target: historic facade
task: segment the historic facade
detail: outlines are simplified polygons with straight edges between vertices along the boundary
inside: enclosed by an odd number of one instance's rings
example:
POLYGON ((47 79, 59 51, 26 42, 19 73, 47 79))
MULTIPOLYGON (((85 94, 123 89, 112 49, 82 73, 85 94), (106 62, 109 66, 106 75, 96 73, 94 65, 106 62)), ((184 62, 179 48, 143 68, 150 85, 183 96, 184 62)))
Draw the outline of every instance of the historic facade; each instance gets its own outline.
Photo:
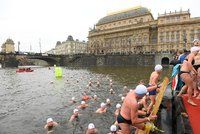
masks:
POLYGON ((13 40, 11 39, 7 39, 5 43, 3 43, 1 47, 3 49, 1 51, 4 53, 15 53, 15 49, 13 40))
POLYGON ((85 41, 81 42, 78 40, 74 40, 72 36, 68 36, 67 40, 62 42, 62 44, 59 40, 56 44, 56 46, 54 50, 54 53, 58 55, 69 55, 78 54, 85 53, 87 48, 87 43, 85 41))
POLYGON ((88 42, 88 53, 97 54, 116 54, 116 53, 120 54, 141 53, 163 53, 163 52, 167 53, 179 50, 184 48, 189 49, 195 37, 200 39, 200 18, 191 18, 189 10, 187 11, 181 11, 183 10, 163 14, 159 14, 157 20, 154 19, 149 9, 142 7, 136 7, 131 9, 121 11, 110 14, 100 19, 93 29, 89 31, 88 42))

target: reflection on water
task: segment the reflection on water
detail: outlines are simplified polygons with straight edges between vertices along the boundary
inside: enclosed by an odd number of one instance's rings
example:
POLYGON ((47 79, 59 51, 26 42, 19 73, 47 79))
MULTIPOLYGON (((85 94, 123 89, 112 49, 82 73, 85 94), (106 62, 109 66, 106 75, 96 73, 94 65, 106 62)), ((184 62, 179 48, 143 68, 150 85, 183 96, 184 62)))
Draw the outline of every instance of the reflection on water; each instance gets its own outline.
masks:
MULTIPOLYGON (((109 127, 114 121, 114 114, 115 106, 119 101, 121 104, 121 99, 118 95, 122 93, 123 86, 126 85, 130 88, 132 88, 137 84, 139 80, 143 79, 148 83, 149 76, 154 67, 97 67, 92 68, 78 69, 67 68, 63 68, 63 73, 64 77, 61 79, 55 79, 53 68, 50 70, 47 68, 35 68, 33 73, 16 73, 14 69, 1 69, 0 72, 1 77, 0 78, 1 83, 0 94, 0 133, 18 134, 19 133, 27 134, 38 133, 45 133, 44 126, 48 117, 52 117, 56 121, 61 125, 57 128, 56 133, 61 134, 79 134, 83 133, 85 129, 90 122, 93 122, 100 131, 103 134, 109 131, 109 127), (80 111, 81 115, 79 121, 69 125, 68 121, 73 110, 81 101, 81 93, 86 90, 91 97, 95 94, 100 98, 95 102, 91 100, 88 103, 90 107, 80 111), (98 115, 94 113, 99 106, 101 102, 105 102, 106 98, 110 98, 112 104, 107 113, 102 115, 98 115), (92 88, 88 89, 86 87, 90 78, 92 78, 92 82, 96 82, 98 77, 102 86, 98 89, 94 83, 92 88), (108 77, 113 80, 113 88, 115 91, 114 95, 109 94, 109 82, 108 77), (73 95, 79 102, 75 104, 70 104, 69 101, 73 95)), ((171 69, 167 67, 163 70, 165 75, 169 75, 171 69)))

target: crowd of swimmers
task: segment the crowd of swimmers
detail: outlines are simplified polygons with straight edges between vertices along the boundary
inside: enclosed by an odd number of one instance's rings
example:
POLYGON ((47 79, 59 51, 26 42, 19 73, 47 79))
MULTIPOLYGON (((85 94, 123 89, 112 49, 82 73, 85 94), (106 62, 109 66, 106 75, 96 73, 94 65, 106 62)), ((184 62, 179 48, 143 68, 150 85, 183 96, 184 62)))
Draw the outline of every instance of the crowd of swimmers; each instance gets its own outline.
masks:
MULTIPOLYGON (((113 124, 111 124, 109 134, 130 134, 134 130, 136 134, 139 130, 139 129, 144 130, 145 128, 145 123, 153 121, 158 117, 156 116, 151 113, 154 105, 156 101, 156 96, 160 89, 161 85, 160 81, 159 81, 162 73, 163 67, 160 65, 156 65, 153 72, 151 73, 149 81, 146 87, 144 81, 141 80, 138 84, 135 89, 129 89, 125 86, 124 85, 123 92, 123 93, 121 97, 121 105, 120 103, 116 104, 116 110, 112 112, 115 117, 115 120, 113 124)), ((82 100, 80 104, 79 105, 78 104, 76 109, 74 109, 72 114, 70 118, 69 117, 69 122, 73 122, 74 121, 78 118, 82 118, 80 116, 80 110, 85 109, 89 106, 88 101, 96 101, 99 95, 89 96, 86 92, 82 92, 82 100)), ((104 102, 100 103, 100 107, 94 112, 97 114, 102 114, 107 112, 107 110, 111 104, 111 100, 110 99, 106 99, 105 104, 104 102)), ((53 128, 57 126, 59 124, 52 120, 52 118, 48 118, 47 123, 44 128, 46 129, 48 134, 49 134, 53 132, 53 128)), ((95 127, 95 124, 91 123, 89 123, 87 128, 84 133, 87 134, 98 134, 98 127, 95 127)), ((95 85, 98 87, 102 86, 101 85, 100 79, 95 82, 90 79, 87 86, 88 87, 95 85)), ((115 93, 113 89, 113 82, 110 78, 109 81, 109 89, 110 87, 109 93, 111 94, 115 94, 115 93)), ((76 104, 77 102, 75 98, 76 97, 72 97, 70 101, 72 104, 76 104)))
POLYGON ((179 61, 177 66, 181 67, 180 68, 178 75, 178 76, 182 82, 182 87, 178 95, 179 96, 180 96, 184 93, 187 93, 188 95, 188 103, 192 105, 192 106, 196 106, 197 105, 192 99, 193 96, 195 100, 196 99, 200 99, 200 78, 200 51, 200 41, 197 39, 196 38, 193 42, 193 46, 191 47, 190 51, 184 50, 184 53, 180 54, 178 58, 179 61))

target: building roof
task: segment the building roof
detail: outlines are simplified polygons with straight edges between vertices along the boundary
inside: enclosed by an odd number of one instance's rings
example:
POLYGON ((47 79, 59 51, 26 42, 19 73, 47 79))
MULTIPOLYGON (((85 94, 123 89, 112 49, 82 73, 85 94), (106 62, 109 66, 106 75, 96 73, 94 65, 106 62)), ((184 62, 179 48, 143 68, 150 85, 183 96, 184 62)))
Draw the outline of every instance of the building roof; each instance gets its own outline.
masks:
POLYGON ((11 39, 7 39, 5 43, 6 44, 10 44, 14 45, 14 41, 11 39))
POLYGON ((145 15, 147 14, 151 14, 151 12, 149 11, 150 10, 144 7, 136 7, 138 8, 134 8, 126 10, 125 10, 111 14, 102 18, 98 21, 97 25, 100 25, 112 22, 121 20, 125 19, 132 18, 139 16, 145 15))

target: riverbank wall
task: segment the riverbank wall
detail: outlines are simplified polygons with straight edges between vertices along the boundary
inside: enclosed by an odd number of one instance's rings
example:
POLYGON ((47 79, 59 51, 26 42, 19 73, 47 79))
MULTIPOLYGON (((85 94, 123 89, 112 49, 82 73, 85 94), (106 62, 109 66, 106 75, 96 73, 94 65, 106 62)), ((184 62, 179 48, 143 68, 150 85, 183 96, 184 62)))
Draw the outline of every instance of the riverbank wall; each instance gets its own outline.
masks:
POLYGON ((145 54, 135 54, 131 55, 76 55, 71 57, 69 56, 64 57, 62 61, 61 65, 66 66, 144 66, 155 65, 155 55, 145 54))

